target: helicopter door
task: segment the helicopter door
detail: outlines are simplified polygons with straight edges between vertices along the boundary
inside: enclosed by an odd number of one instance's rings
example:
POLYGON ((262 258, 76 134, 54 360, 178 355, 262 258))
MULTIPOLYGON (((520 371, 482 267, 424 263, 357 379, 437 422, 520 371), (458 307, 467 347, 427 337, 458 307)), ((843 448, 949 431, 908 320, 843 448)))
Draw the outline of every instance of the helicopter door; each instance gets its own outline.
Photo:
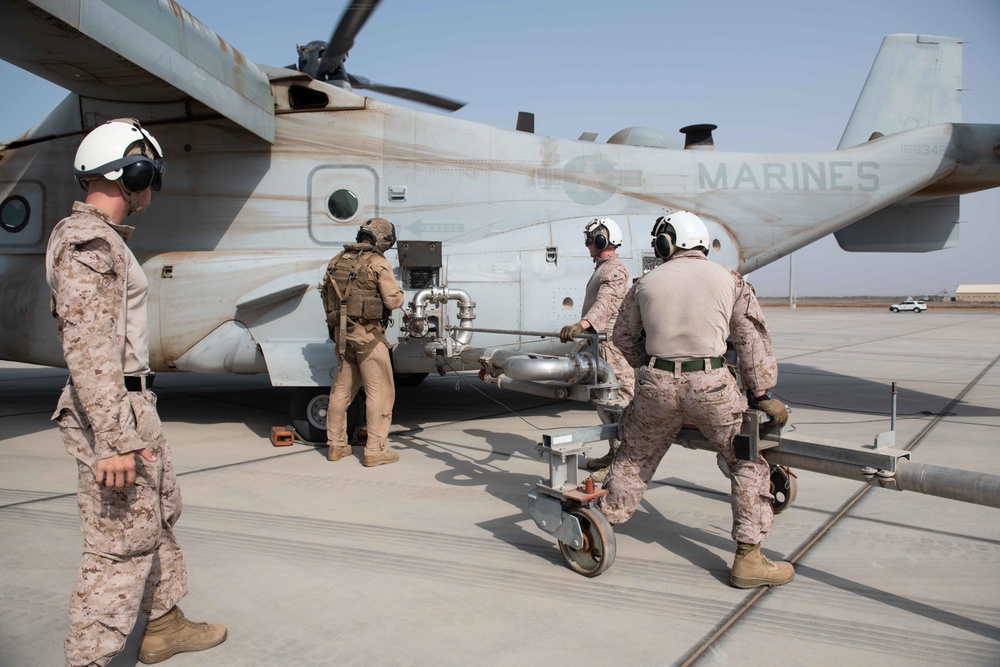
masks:
POLYGON ((309 175, 308 190, 309 211, 308 228, 311 239, 319 245, 337 245, 352 240, 357 227, 365 220, 379 215, 378 192, 378 174, 370 167, 359 165, 324 165, 315 168, 309 175))

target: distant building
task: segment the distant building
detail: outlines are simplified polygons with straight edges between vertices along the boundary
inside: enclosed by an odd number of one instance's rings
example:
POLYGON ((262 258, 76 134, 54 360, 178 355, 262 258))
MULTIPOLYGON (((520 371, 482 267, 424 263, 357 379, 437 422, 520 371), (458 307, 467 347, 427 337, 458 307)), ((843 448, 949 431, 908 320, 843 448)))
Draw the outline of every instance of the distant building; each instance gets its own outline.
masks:
POLYGON ((971 284, 969 285, 959 285, 955 292, 955 300, 958 302, 1000 302, 1000 284, 971 284))

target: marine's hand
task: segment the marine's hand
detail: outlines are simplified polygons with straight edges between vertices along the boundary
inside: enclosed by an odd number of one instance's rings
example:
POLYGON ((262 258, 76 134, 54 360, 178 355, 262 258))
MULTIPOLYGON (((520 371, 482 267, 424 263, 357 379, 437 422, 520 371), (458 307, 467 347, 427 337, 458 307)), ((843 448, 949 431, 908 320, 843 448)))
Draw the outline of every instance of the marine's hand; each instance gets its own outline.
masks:
POLYGON ((754 407, 767 413, 772 419, 776 426, 780 427, 786 425, 788 418, 788 413, 787 406, 778 399, 774 398, 769 398, 757 402, 754 407))
POLYGON ((98 483, 118 491, 122 491, 133 486, 136 478, 136 454, 150 462, 155 461, 155 457, 147 448, 112 456, 98 461, 96 468, 96 479, 98 483))
POLYGON ((570 342, 573 338, 573 336, 584 333, 586 329, 579 323, 574 323, 576 324, 564 326, 560 332, 560 338, 561 342, 570 342))

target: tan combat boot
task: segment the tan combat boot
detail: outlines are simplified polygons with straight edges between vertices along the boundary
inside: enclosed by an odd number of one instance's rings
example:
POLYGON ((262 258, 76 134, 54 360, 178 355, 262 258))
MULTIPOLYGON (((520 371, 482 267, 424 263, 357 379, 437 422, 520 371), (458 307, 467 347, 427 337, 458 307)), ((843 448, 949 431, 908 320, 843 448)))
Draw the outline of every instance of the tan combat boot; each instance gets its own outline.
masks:
POLYGON ((596 484, 604 484, 608 477, 611 469, 610 464, 592 473, 590 477, 594 482, 596 484))
POLYGON ((604 455, 595 459, 588 459, 586 465, 589 470, 601 470, 607 468, 609 468, 620 443, 618 439, 614 438, 610 443, 609 451, 604 455))
POLYGON ((596 471, 591 475, 591 479, 597 484, 604 484, 610 473, 611 465, 620 444, 619 440, 616 438, 611 441, 609 451, 602 457, 595 459, 588 459, 586 465, 588 469, 596 471))
POLYGON ((366 448, 362 464, 366 467, 373 467, 381 465, 393 463, 399 461, 399 454, 387 448, 386 449, 369 451, 366 448))
POLYGON ((327 461, 337 461, 352 454, 352 449, 350 445, 338 446, 340 445, 331 445, 328 450, 327 457, 327 461))
POLYGON ((147 623, 140 646, 139 657, 140 661, 146 664, 158 663, 168 659, 178 653, 204 650, 222 643, 227 637, 227 628, 222 625, 188 621, 176 606, 163 616, 147 623))
POLYGON ((598 470, 609 467, 614 457, 614 451, 609 449, 609 452, 599 458, 593 459, 588 459, 586 463, 587 468, 591 470, 598 470))
POLYGON ((735 587, 743 589, 757 588, 763 586, 778 586, 790 582, 794 577, 794 569, 792 564, 787 562, 774 563, 760 552, 760 544, 755 545, 739 543, 735 559, 731 571, 730 583, 735 587))

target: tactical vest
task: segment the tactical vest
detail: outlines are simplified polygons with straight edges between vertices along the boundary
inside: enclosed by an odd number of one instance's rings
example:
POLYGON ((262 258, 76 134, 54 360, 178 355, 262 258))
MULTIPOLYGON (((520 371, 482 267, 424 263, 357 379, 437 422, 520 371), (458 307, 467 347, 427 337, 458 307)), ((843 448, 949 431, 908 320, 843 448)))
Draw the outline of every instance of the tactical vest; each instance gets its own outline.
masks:
POLYGON ((323 280, 322 297, 327 317, 328 325, 333 329, 339 327, 342 307, 346 306, 346 315, 348 319, 361 324, 377 323, 381 325, 385 312, 384 305, 378 291, 378 284, 368 269, 375 253, 382 254, 376 247, 368 244, 349 243, 344 246, 345 250, 330 261, 323 280))

